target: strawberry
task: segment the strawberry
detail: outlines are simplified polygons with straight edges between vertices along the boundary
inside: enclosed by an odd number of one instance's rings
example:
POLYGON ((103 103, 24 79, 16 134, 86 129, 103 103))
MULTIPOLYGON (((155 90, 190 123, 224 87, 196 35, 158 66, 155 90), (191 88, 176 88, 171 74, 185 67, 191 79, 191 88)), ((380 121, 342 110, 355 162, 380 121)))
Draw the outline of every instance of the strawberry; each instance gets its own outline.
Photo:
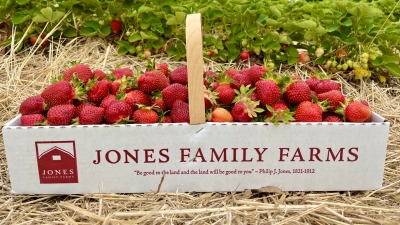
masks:
POLYGON ((308 63, 310 60, 310 58, 308 54, 306 53, 300 53, 298 57, 298 61, 304 64, 308 63))
POLYGON ((331 90, 341 90, 339 83, 337 83, 331 80, 327 79, 323 80, 319 80, 321 81, 315 86, 315 92, 318 94, 330 91, 331 90))
POLYGON ((164 63, 158 63, 160 64, 156 64, 155 67, 158 71, 159 70, 164 73, 165 76, 168 77, 169 73, 168 65, 164 63))
POLYGON ((169 78, 170 78, 171 83, 179 83, 183 85, 187 85, 188 84, 188 80, 187 67, 185 66, 180 66, 172 71, 169 78))
POLYGON ((167 111, 168 109, 163 98, 162 97, 161 93, 160 96, 153 96, 151 99, 151 104, 152 106, 157 107, 162 111, 167 111))
POLYGON ((188 96, 188 92, 187 88, 183 85, 178 83, 175 83, 170 85, 163 90, 162 91, 162 95, 167 108, 171 109, 175 101, 180 100, 186 102, 187 102, 188 96))
POLYGON ((337 56, 339 57, 343 57, 347 56, 347 52, 345 50, 341 49, 340 48, 337 52, 337 56))
POLYGON ((213 108, 212 112, 209 117, 208 121, 213 122, 234 122, 234 120, 232 114, 227 110, 223 108, 219 107, 218 107, 214 109, 213 108))
POLYGON ((271 105, 278 101, 280 99, 281 91, 281 90, 275 81, 273 80, 267 79, 269 80, 261 80, 257 82, 256 81, 255 87, 256 85, 256 91, 258 99, 260 99, 262 105, 271 105))
MULTIPOLYGON (((91 101, 95 102, 99 102, 103 100, 109 93, 109 88, 110 90, 111 85, 110 81, 106 80, 100 80, 102 81, 98 81, 93 84, 87 86, 91 89, 87 92, 87 98, 91 101), (89 87, 92 86, 91 88, 89 87)), ((92 82, 90 80, 88 84, 92 82)), ((94 81, 97 79, 93 80, 94 81)))
POLYGON ((271 106, 273 110, 273 111, 268 110, 267 115, 266 113, 266 118, 272 117, 274 112, 276 112, 282 110, 282 111, 284 110, 288 110, 289 108, 284 101, 279 101, 277 102, 272 105, 271 106))
POLYGON ((286 96, 285 96, 287 101, 292 104, 298 104, 304 101, 311 101, 311 91, 309 87, 306 82, 302 81, 296 81, 298 82, 291 83, 286 89, 286 96))
POLYGON ((213 106, 217 105, 217 101, 216 100, 218 97, 218 93, 216 92, 214 92, 208 89, 204 86, 203 85, 204 89, 204 97, 205 109, 208 109, 213 106))
POLYGON ((126 85, 124 85, 121 89, 122 84, 127 82, 126 81, 125 79, 123 82, 123 79, 118 79, 113 81, 110 84, 110 90, 109 88, 110 93, 114 95, 119 94, 120 94, 122 90, 122 92, 126 92, 126 85))
POLYGON ((230 68, 226 70, 223 74, 224 75, 226 75, 233 78, 233 76, 235 76, 238 72, 239 71, 234 68, 230 68))
POLYGON ((161 123, 172 123, 172 119, 170 115, 164 115, 161 120, 161 123))
POLYGON ((295 120, 293 117, 294 113, 295 112, 291 112, 287 105, 282 101, 276 103, 271 106, 267 105, 268 112, 267 113, 266 117, 265 122, 273 122, 276 126, 280 122, 288 123, 295 120))
POLYGON ((308 101, 302 101, 298 106, 295 112, 294 119, 295 117, 296 122, 322 122, 322 118, 323 110, 319 104, 308 101))
POLYGON ((41 34, 39 39, 37 36, 31 36, 29 39, 29 40, 31 44, 32 45, 39 44, 43 47, 47 46, 49 43, 48 39, 44 40, 43 40, 46 36, 46 34, 41 34))
POLYGON ((30 114, 28 115, 22 115, 21 118, 21 126, 37 126, 45 121, 46 118, 45 118, 43 114, 30 114))
POLYGON ((215 53, 211 50, 208 51, 209 56, 210 60, 214 54, 215 53))
POLYGON ((33 96, 29 97, 26 99, 20 104, 19 111, 22 115, 35 114, 43 114, 45 111, 45 104, 44 99, 40 96, 42 95, 35 95, 37 96, 33 96))
POLYGON ((123 76, 128 77, 132 77, 133 75, 133 73, 131 69, 129 68, 116 68, 118 69, 114 69, 112 73, 117 79, 122 79, 123 76))
POLYGON ((140 104, 145 106, 149 106, 151 105, 151 101, 150 96, 139 90, 135 90, 128 92, 125 96, 124 101, 129 104, 132 109, 132 111, 136 111, 138 109, 138 105, 136 104, 140 104))
POLYGON ((158 116, 157 112, 152 109, 154 108, 150 107, 140 106, 139 109, 138 109, 132 113, 132 116, 131 116, 135 123, 142 124, 157 123, 159 119, 158 116))
POLYGON ((263 73, 267 73, 268 71, 264 66, 254 65, 248 70, 247 75, 253 83, 255 83, 263 78, 263 73))
POLYGON ((83 108, 89 105, 90 106, 96 106, 94 103, 90 102, 83 102, 83 101, 79 104, 74 104, 77 108, 77 115, 79 115, 83 108))
POLYGON ((372 112, 371 108, 368 106, 359 101, 352 101, 350 104, 345 107, 345 112, 344 112, 346 120, 350 122, 363 122, 367 120, 371 116, 372 112))
POLYGON ((326 116, 323 120, 323 122, 343 122, 341 118, 335 115, 330 115, 326 116))
POLYGON ((313 76, 309 78, 305 81, 307 83, 310 88, 310 90, 315 90, 316 85, 319 83, 319 79, 317 77, 313 76))
POLYGON ((322 47, 318 47, 320 48, 317 48, 315 52, 315 56, 318 58, 324 55, 324 49, 322 47))
POLYGON ((100 107, 101 107, 105 109, 107 109, 107 108, 111 103, 112 101, 117 100, 116 96, 112 94, 107 95, 102 101, 101 100, 100 107))
POLYGON ((246 74, 242 73, 237 73, 237 74, 233 76, 233 84, 232 82, 231 87, 237 90, 239 90, 242 85, 245 86, 251 85, 253 84, 249 77, 246 74))
POLYGON ((99 107, 89 104, 85 104, 80 110, 80 111, 78 115, 77 123, 81 125, 101 124, 103 121, 105 113, 105 109, 101 107, 99 107))
POLYGON ((129 104, 123 101, 117 100, 113 100, 108 106, 105 111, 105 115, 106 121, 109 124, 114 124, 127 123, 130 117, 132 110, 132 109, 129 104))
POLYGON ((70 104, 61 104, 63 105, 58 105, 51 107, 47 113, 47 123, 54 126, 59 125, 70 125, 77 114, 77 109, 74 105, 70 104))
POLYGON ((242 52, 240 56, 242 61, 244 61, 248 60, 249 56, 250 56, 249 52, 245 50, 245 51, 242 52))
POLYGON ((176 100, 173 104, 171 110, 171 118, 174 123, 187 123, 190 121, 189 114, 189 104, 185 102, 180 100, 176 100))
POLYGON ((107 75, 105 72, 99 69, 97 69, 93 71, 94 78, 97 77, 97 80, 100 81, 106 79, 107 75))
POLYGON ((330 91, 318 94, 317 95, 318 101, 322 101, 327 100, 329 104, 327 104, 331 107, 327 110, 331 112, 336 111, 337 107, 341 106, 341 102, 343 104, 347 103, 344 95, 338 90, 332 90, 330 91))
POLYGON ((74 62, 72 67, 63 72, 63 80, 71 82, 74 74, 75 74, 77 78, 83 82, 85 85, 89 80, 94 78, 94 75, 90 68, 86 65, 84 64, 80 64, 74 65, 74 62))
POLYGON ((122 22, 119 20, 115 20, 117 19, 111 21, 111 28, 114 34, 115 33, 119 33, 122 27, 122 22))
POLYGON ((252 121, 253 118, 257 117, 257 112, 262 112, 265 110, 258 108, 257 109, 258 102, 254 102, 248 99, 247 100, 236 102, 231 111, 231 113, 235 121, 240 122, 248 122, 252 121))
POLYGON ((142 91, 147 94, 149 94, 154 91, 161 90, 162 90, 168 86, 169 86, 169 81, 167 77, 165 76, 163 72, 156 70, 152 70, 154 71, 148 71, 141 75, 140 76, 137 83, 138 87, 138 89, 142 91))
POLYGON ((235 93, 233 88, 231 87, 229 83, 221 83, 215 90, 215 92, 218 93, 218 102, 226 106, 230 106, 235 97, 235 93))
POLYGON ((59 81, 57 82, 52 84, 45 89, 41 94, 41 96, 46 104, 51 107, 58 105, 65 104, 71 104, 75 96, 75 91, 69 81, 59 81))

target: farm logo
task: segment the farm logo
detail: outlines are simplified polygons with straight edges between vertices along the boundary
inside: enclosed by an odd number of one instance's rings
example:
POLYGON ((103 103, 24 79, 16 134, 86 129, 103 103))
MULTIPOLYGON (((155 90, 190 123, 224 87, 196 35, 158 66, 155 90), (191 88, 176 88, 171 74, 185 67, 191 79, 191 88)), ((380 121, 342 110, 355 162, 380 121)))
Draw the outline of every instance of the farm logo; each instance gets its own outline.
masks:
POLYGON ((77 162, 76 158, 75 141, 52 141, 48 142, 36 142, 36 151, 40 183, 42 184, 73 183, 78 183, 77 162))

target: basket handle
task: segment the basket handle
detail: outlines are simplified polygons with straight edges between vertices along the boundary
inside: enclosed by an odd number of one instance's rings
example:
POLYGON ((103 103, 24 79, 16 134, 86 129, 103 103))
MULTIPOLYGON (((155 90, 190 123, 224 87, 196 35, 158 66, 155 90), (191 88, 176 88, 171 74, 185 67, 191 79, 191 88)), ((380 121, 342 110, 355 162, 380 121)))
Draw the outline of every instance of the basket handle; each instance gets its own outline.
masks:
POLYGON ((205 123, 205 107, 204 100, 203 77, 203 73, 204 63, 203 59, 202 38, 202 33, 201 14, 191 14, 187 15, 186 20, 186 44, 188 79, 189 105, 190 124, 201 124, 205 123))

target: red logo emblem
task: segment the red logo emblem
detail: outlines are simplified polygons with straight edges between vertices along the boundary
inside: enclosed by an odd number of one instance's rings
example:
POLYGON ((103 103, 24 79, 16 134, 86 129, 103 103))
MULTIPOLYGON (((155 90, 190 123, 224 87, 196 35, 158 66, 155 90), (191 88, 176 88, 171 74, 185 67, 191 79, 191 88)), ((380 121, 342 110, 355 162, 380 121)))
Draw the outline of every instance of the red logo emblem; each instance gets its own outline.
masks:
POLYGON ((38 166, 40 183, 43 184, 72 183, 78 183, 77 163, 76 156, 75 141, 50 141, 48 142, 36 142, 36 151, 38 166))

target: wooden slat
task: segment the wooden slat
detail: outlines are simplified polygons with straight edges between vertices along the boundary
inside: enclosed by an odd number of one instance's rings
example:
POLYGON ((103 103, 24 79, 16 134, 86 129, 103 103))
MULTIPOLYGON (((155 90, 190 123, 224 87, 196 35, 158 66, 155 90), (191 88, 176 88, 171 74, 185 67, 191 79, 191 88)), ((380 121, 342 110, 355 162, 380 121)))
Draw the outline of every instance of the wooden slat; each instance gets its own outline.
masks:
POLYGON ((200 124, 205 123, 205 109, 204 100, 203 77, 203 69, 204 65, 202 49, 201 17, 201 14, 191 14, 187 15, 186 22, 186 44, 187 58, 188 80, 189 102, 190 124, 200 124))

